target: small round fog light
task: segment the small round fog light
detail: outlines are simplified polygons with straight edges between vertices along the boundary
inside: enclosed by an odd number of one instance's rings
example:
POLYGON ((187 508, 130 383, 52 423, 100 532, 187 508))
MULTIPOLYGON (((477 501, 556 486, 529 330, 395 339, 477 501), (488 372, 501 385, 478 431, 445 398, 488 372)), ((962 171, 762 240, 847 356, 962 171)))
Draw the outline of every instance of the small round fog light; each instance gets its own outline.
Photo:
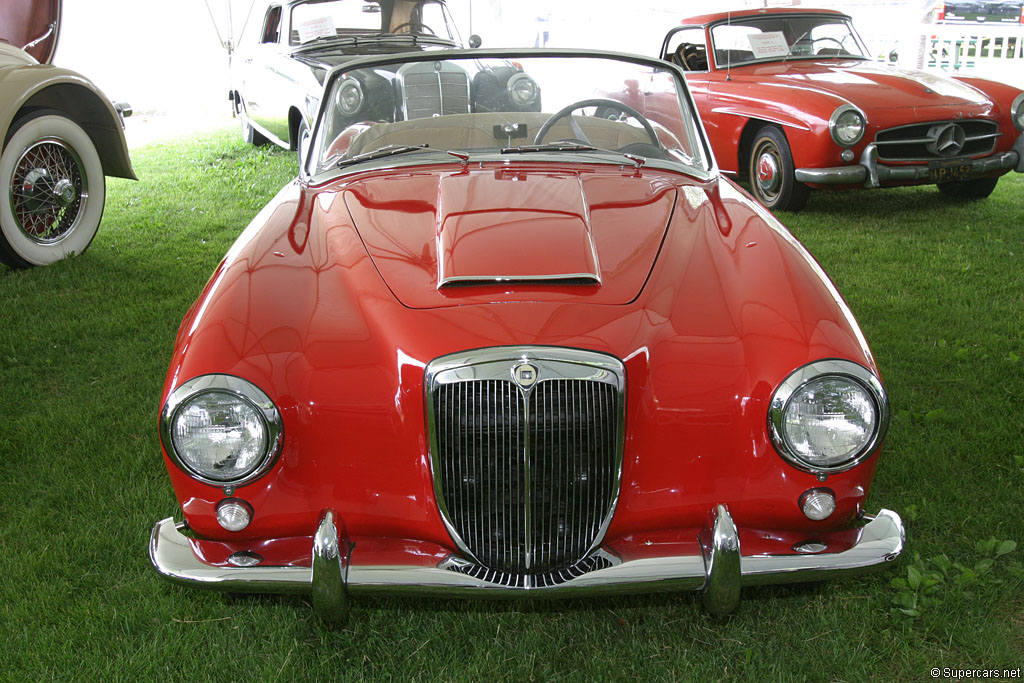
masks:
POLYGON ((227 558, 227 562, 233 566, 240 567, 249 567, 256 566, 263 562, 263 557, 256 553, 248 551, 240 551, 233 554, 227 558))
POLYGON ((820 521, 826 519, 835 511, 836 503, 834 494, 831 490, 822 488, 815 488, 804 492, 800 498, 799 504, 806 517, 815 521, 820 521))
POLYGON ((854 152, 849 149, 844 149, 841 153, 841 159, 845 162, 851 162, 854 158, 854 152))
POLYGON ((230 498, 222 501, 217 505, 216 514, 218 522, 225 530, 235 532, 243 530, 249 525, 252 515, 252 510, 250 505, 244 501, 236 498, 230 498))
POLYGON ((793 546, 792 551, 803 554, 815 554, 823 552, 829 547, 826 544, 819 541, 804 541, 793 546))

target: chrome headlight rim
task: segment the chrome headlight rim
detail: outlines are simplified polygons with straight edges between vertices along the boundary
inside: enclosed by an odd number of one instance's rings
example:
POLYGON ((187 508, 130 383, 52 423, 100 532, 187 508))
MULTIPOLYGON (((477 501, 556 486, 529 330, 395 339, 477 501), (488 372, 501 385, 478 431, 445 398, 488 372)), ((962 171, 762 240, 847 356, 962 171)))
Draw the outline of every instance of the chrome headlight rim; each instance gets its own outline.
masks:
POLYGON ((364 100, 363 88, 357 79, 349 77, 341 81, 337 86, 335 100, 339 109, 348 117, 357 113, 361 110, 364 100), (354 88, 358 95, 358 99, 354 106, 346 106, 344 96, 346 89, 354 88))
POLYGON ((282 449, 284 430, 280 413, 271 399, 256 385, 240 377, 222 374, 209 374, 195 377, 182 384, 170 393, 161 412, 159 429, 160 437, 164 450, 177 467, 197 481, 221 488, 236 488, 252 482, 266 474, 276 461, 282 449), (264 440, 263 454, 257 462, 241 475, 222 478, 211 477, 198 470, 177 452, 171 433, 172 426, 179 413, 194 399, 213 393, 228 395, 241 401, 253 409, 262 421, 264 440))
POLYGON ((829 120, 829 130, 832 140, 838 145, 844 148, 852 147, 860 142, 863 138, 867 128, 867 120, 865 114, 857 107, 851 104, 847 103, 839 106, 834 110, 829 120), (853 113, 859 117, 861 129, 859 134, 853 140, 845 140, 840 138, 838 130, 840 118, 849 113, 853 113))
POLYGON ((842 359, 824 359, 807 364, 792 372, 779 386, 772 395, 768 411, 768 431, 771 442, 778 454, 791 465, 803 471, 817 475, 825 475, 843 472, 852 469, 873 455, 878 449, 884 439, 890 420, 890 409, 887 394, 879 379, 869 370, 860 364, 842 359), (838 463, 831 465, 818 464, 807 461, 791 448, 785 436, 784 425, 786 411, 792 398, 809 384, 824 378, 838 378, 853 382, 865 390, 874 403, 876 420, 874 433, 853 455, 838 463))
POLYGON ((514 105, 521 107, 529 106, 535 103, 539 96, 539 87, 534 79, 524 72, 520 71, 511 76, 506 83, 506 87, 509 97, 514 105), (521 101, 516 97, 517 85, 524 82, 530 84, 532 89, 532 93, 528 99, 521 101))
POLYGON ((1020 131, 1024 132, 1024 91, 1016 96, 1011 106, 1011 118, 1014 125, 1020 131))

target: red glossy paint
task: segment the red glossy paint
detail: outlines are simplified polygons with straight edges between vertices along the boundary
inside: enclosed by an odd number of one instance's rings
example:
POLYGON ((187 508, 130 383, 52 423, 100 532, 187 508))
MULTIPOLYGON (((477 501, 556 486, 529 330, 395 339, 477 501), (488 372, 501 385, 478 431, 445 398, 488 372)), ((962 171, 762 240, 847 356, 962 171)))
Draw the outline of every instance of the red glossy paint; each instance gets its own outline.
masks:
MULTIPOLYGON (((791 149, 795 168, 827 168, 855 164, 878 131, 915 122, 983 118, 998 121, 1000 136, 992 153, 975 155, 974 159, 1008 151, 1020 134, 1010 120, 1010 105, 1021 89, 984 79, 950 78, 896 67, 872 61, 823 58, 819 60, 792 60, 739 66, 718 64, 711 58, 708 71, 687 71, 686 78, 721 170, 731 173, 746 173, 746 148, 741 144, 761 126, 772 123, 782 128, 791 149), (855 154, 852 163, 839 158, 843 149, 830 138, 828 120, 838 105, 850 103, 863 110, 868 123, 861 141, 850 148, 855 154)), ((769 8, 707 14, 682 20, 683 26, 704 28, 706 45, 711 45, 711 28, 717 24, 753 16, 816 14, 844 16, 840 11, 794 8, 769 8)), ((886 184, 920 184, 928 180, 917 180, 886 184)), ((913 162, 892 162, 890 166, 909 165, 913 162)))
MULTIPOLYGON (((605 542, 611 548, 639 548, 655 537, 690 543, 714 503, 726 503, 743 534, 745 554, 849 529, 863 506, 877 458, 827 480, 839 507, 827 522, 809 523, 797 507, 799 495, 819 481, 785 463, 766 439, 766 410, 772 390, 795 368, 821 358, 847 358, 878 371, 850 312, 818 266, 775 220, 727 180, 702 181, 659 169, 515 162, 477 164, 468 172, 458 163, 352 174, 320 187, 290 183, 256 218, 222 262, 182 324, 164 387, 164 396, 186 380, 207 373, 230 373, 254 382, 274 400, 284 419, 284 451, 269 473, 233 493, 253 505, 253 522, 239 534, 220 529, 213 513, 224 492, 189 478, 168 459, 166 466, 190 528, 213 545, 202 552, 222 562, 229 550, 312 534, 323 508, 335 508, 360 549, 352 561, 367 564, 398 553, 431 558, 454 547, 437 511, 425 432, 423 367, 442 354, 497 345, 556 345, 610 353, 624 361, 627 373, 626 437, 620 500, 605 542), (601 284, 538 283, 438 288, 438 253, 454 258, 461 273, 516 272, 530 252, 558 251, 539 260, 545 272, 587 265, 589 243, 601 284), (522 236, 510 227, 528 216, 522 236), (458 240, 477 241, 464 251, 458 240)), ((294 545, 269 551, 297 562, 294 545)))

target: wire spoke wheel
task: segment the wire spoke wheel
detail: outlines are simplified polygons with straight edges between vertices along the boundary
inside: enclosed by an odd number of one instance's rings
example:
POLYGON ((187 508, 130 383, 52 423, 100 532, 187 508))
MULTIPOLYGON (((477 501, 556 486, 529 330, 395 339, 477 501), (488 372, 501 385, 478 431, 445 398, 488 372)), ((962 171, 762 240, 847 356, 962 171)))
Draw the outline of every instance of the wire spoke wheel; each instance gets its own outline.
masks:
POLYGON ((88 199, 88 178, 77 154, 60 139, 48 138, 37 142, 24 151, 15 165, 10 184, 12 211, 18 227, 28 238, 39 244, 54 244, 72 232, 84 213, 88 199))
POLYGON ((103 165, 91 136, 73 119, 56 110, 36 110, 14 120, 0 155, 0 262, 15 268, 48 265, 73 255, 81 254, 88 248, 97 232, 103 214, 106 190, 103 165))

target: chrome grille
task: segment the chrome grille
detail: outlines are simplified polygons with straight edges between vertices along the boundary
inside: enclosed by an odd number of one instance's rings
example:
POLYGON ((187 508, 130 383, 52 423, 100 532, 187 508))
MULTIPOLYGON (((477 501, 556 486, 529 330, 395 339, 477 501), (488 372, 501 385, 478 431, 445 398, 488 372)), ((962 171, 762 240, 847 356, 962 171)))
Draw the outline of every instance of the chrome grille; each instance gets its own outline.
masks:
POLYGON ((935 160, 954 156, 967 157, 991 153, 1000 134, 997 123, 989 120, 971 119, 918 123, 886 129, 878 132, 875 138, 879 159, 885 161, 922 161, 935 160), (934 148, 938 135, 948 126, 958 126, 963 132, 963 146, 954 154, 938 154, 934 148))
POLYGON ((498 349, 440 358, 427 368, 428 418, 436 490, 443 517, 454 539, 482 576, 495 576, 494 581, 509 585, 542 586, 590 566, 585 561, 598 544, 608 524, 618 494, 623 434, 624 371, 620 362, 602 354, 572 350, 532 348, 498 349), (516 383, 514 368, 527 362, 537 369, 537 380, 525 388, 516 383))
POLYGON ((403 66, 398 72, 398 78, 401 88, 403 113, 406 120, 443 115, 465 113, 470 113, 470 89, 468 75, 462 68, 448 62, 418 62, 403 66))

